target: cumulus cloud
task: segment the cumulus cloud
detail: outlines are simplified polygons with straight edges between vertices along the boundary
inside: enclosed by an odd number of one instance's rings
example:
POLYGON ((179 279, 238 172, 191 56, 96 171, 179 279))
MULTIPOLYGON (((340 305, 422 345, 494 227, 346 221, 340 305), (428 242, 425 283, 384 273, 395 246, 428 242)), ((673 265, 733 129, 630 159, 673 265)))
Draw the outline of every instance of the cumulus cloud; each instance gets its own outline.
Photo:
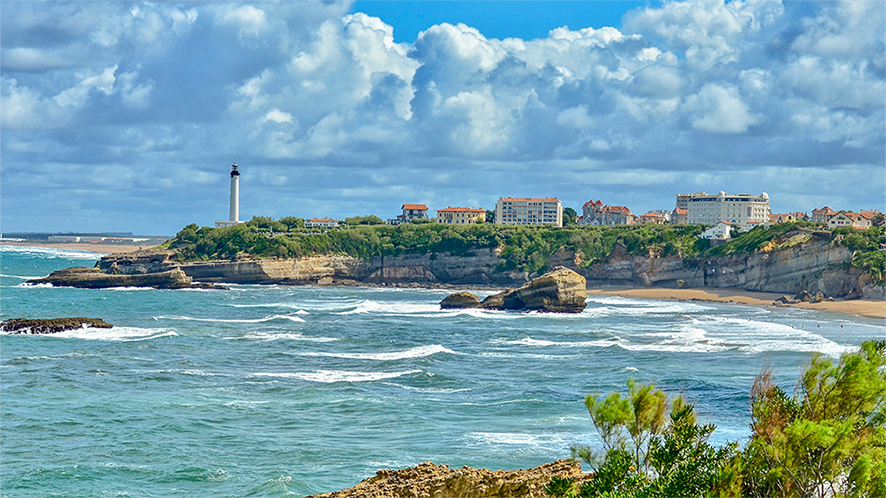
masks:
MULTIPOLYGON (((490 206, 502 195, 560 196, 568 206, 603 197, 638 210, 672 207, 674 192, 684 190, 769 191, 775 210, 804 210, 815 206, 777 204, 780 198, 803 202, 820 199, 780 190, 778 174, 817 177, 829 168, 876 179, 883 177, 886 107, 883 1, 798 3, 773 0, 685 0, 644 7, 627 14, 621 27, 558 27, 540 39, 492 38, 464 22, 430 25, 411 42, 395 42, 393 22, 352 11, 345 2, 169 3, 20 2, 3 6, 0 101, 4 220, 29 218, 18 208, 19 192, 51 198, 53 168, 81 176, 119 177, 119 197, 113 181, 97 186, 117 210, 130 199, 169 194, 177 197, 157 204, 159 210, 144 231, 170 234, 186 223, 216 219, 214 196, 224 196, 226 170, 233 159, 243 166, 241 206, 262 206, 264 215, 347 216, 372 212, 387 217, 402 201, 490 206), (298 212, 300 205, 324 212, 298 212)), ((862 188, 860 207, 886 207, 882 193, 862 188)), ((846 177, 847 189, 870 183, 846 177)))

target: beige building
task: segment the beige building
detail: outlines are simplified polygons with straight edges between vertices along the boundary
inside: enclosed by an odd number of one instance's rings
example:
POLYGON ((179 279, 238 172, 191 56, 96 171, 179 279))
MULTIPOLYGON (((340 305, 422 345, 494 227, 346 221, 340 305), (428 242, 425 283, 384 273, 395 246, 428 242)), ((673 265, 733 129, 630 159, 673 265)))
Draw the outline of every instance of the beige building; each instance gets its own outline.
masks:
POLYGON ((313 228, 317 227, 330 228, 338 227, 339 223, 335 220, 330 218, 325 218, 321 219, 305 219, 305 228, 313 228))
POLYGON ((828 206, 825 206, 819 209, 813 209, 812 212, 811 221, 815 223, 827 223, 831 217, 839 213, 828 206))
POLYGON ((579 220, 579 225, 603 225, 608 226, 632 224, 640 220, 625 206, 616 206, 604 205, 601 200, 594 201, 590 200, 582 206, 582 214, 579 220))
POLYGON ((677 194, 678 208, 682 200, 686 202, 687 210, 687 223, 694 224, 715 225, 723 220, 733 225, 744 226, 751 222, 768 222, 770 214, 769 197, 765 192, 758 196, 744 193, 730 195, 722 191, 715 195, 709 195, 705 193, 687 194, 677 194))
POLYGON ((486 213, 484 209, 480 208, 454 207, 448 207, 444 209, 437 210, 437 223, 446 224, 471 224, 484 222, 486 213))
POLYGON ((849 213, 841 211, 828 220, 827 225, 829 229, 837 228, 843 226, 850 226, 855 228, 864 229, 870 228, 872 225, 872 220, 864 213, 849 213))
POLYGON ((558 198, 500 198, 496 204, 495 223, 507 225, 545 225, 562 226, 562 205, 558 198))

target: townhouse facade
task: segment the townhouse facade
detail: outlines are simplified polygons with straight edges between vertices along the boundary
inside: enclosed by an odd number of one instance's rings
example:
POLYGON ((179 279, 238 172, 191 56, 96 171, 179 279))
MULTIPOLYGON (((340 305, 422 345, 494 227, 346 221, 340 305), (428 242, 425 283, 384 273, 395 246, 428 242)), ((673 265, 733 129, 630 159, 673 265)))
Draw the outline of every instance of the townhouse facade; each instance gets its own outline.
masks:
POLYGON ((813 209, 812 212, 811 221, 815 223, 828 223, 831 217, 839 213, 828 206, 823 207, 818 209, 813 209))
POLYGON ((838 228, 844 226, 848 226, 861 229, 866 229, 872 227, 872 221, 870 217, 863 213, 854 213, 840 211, 826 222, 829 229, 838 228))
POLYGON ((326 218, 320 219, 312 218, 314 219, 305 219, 305 227, 308 228, 318 228, 316 227, 331 228, 338 227, 339 225, 338 221, 330 218, 326 218))
POLYGON ((590 200, 582 206, 582 214, 578 224, 583 225, 603 225, 608 226, 632 224, 640 220, 626 206, 616 206, 604 205, 601 200, 594 201, 590 200))
POLYGON ((687 223, 696 224, 715 225, 722 221, 728 222, 733 225, 744 226, 751 222, 768 222, 771 213, 769 196, 765 192, 758 196, 744 193, 728 195, 725 191, 721 191, 717 194, 711 196, 703 192, 694 194, 677 194, 678 208, 681 202, 685 202, 687 211, 687 223))
POLYGON ((437 223, 444 224, 472 224, 485 222, 486 216, 486 212, 483 208, 451 207, 437 210, 437 223))
POLYGON ((562 213, 563 209, 560 200, 556 198, 499 198, 496 204, 495 219, 495 224, 514 225, 549 225, 561 227, 563 223, 562 213))
POLYGON ((387 223, 393 225, 410 222, 419 219, 429 219, 427 214, 428 210, 427 206, 423 204, 403 204, 401 207, 402 213, 395 218, 387 220, 387 223))

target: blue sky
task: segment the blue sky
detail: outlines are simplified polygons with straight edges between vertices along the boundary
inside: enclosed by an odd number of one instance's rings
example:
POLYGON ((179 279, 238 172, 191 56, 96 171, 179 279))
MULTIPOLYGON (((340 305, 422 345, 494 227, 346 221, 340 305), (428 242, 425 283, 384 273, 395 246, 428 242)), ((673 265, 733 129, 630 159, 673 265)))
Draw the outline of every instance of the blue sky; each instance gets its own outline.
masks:
POLYGON ((227 216, 229 165, 236 160, 241 166, 241 219, 256 215, 342 218, 355 215, 394 216, 402 203, 425 203, 433 210, 450 206, 492 207, 501 196, 556 197, 577 210, 589 199, 630 207, 636 213, 673 208, 676 192, 768 192, 774 212, 810 211, 825 204, 837 209, 886 209, 886 5, 882 1, 808 2, 699 0, 660 2, 533 1, 511 2, 1 2, 0 15, 0 231, 128 231, 170 235, 191 222, 206 226, 227 216))

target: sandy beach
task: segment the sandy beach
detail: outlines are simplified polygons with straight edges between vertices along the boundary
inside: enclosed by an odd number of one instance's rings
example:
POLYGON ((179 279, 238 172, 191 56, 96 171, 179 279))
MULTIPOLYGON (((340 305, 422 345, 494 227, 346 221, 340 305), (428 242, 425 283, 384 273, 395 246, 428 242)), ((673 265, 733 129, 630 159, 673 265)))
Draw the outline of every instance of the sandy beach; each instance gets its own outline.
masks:
POLYGON ((81 243, 55 243, 35 241, 16 242, 8 241, 0 241, 0 245, 24 247, 35 247, 56 249, 63 250, 71 250, 92 252, 101 254, 122 253, 127 253, 136 251, 140 249, 147 249, 148 246, 127 245, 117 244, 81 243))
MULTIPOLYGON (((674 300, 685 301, 694 300, 727 303, 734 303, 755 306, 772 306, 772 301, 785 294, 746 291, 738 289, 651 289, 593 289, 587 291, 588 295, 607 296, 614 296, 658 300, 674 300)), ((816 304, 802 303, 788 306, 796 308, 831 311, 857 315, 878 319, 886 319, 886 301, 880 300, 838 300, 821 302, 816 304)))

